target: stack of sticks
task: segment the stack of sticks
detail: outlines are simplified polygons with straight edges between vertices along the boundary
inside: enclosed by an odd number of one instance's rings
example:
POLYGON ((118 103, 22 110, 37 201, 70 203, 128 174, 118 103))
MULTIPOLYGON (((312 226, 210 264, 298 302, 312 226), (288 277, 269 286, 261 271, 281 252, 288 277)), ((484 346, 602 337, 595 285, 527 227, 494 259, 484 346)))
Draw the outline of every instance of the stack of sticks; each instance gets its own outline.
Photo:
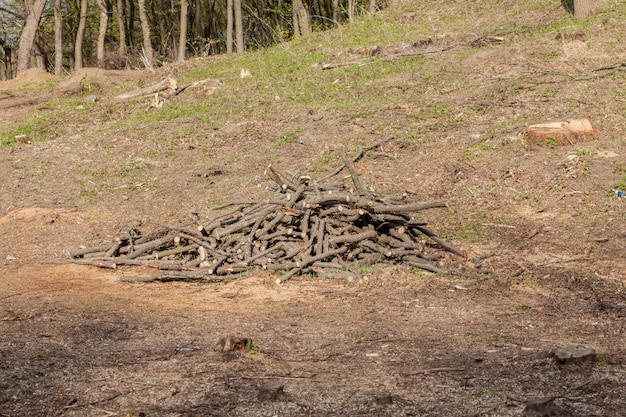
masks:
POLYGON ((148 277, 124 277, 129 281, 141 281, 187 279, 221 280, 230 275, 261 269, 280 272, 277 283, 281 283, 298 274, 314 274, 326 276, 361 279, 364 266, 382 262, 401 263, 435 272, 446 272, 437 265, 446 250, 464 256, 461 251, 443 240, 427 228, 425 223, 417 221, 410 214, 433 208, 447 207, 443 201, 430 201, 419 203, 408 203, 404 198, 380 197, 363 186, 351 159, 340 153, 344 164, 321 181, 295 174, 285 176, 270 165, 265 173, 275 184, 275 196, 265 202, 228 205, 237 208, 204 224, 195 223, 187 226, 168 226, 154 233, 144 235, 135 229, 120 237, 110 244, 98 247, 81 247, 71 252, 72 262, 112 268, 125 265, 143 265, 162 270, 159 274, 148 277), (341 173, 345 168, 347 175, 322 186, 322 182, 341 173))

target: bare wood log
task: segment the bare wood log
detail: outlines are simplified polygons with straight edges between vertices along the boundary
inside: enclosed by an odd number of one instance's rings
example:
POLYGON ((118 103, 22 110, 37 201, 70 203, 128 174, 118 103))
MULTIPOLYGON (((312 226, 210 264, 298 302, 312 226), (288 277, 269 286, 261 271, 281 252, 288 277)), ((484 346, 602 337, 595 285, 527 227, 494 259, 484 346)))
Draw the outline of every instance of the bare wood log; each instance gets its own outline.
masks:
POLYGON ((312 211, 313 210, 307 209, 301 221, 300 230, 301 228, 301 236, 303 239, 307 239, 308 237, 309 221, 312 211))
POLYGON ((266 236, 269 231, 273 230, 276 225, 280 222, 285 215, 285 213, 283 212, 276 212, 275 215, 274 219, 270 221, 260 230, 258 230, 255 234, 256 238, 262 240, 267 240, 266 236))
POLYGON ((315 254, 320 254, 324 252, 323 249, 323 245, 325 226, 325 220, 321 219, 319 223, 318 228, 316 234, 316 244, 314 248, 315 254))
POLYGON ((378 252, 374 253, 362 253, 358 255, 358 263, 361 265, 373 265, 382 262, 384 259, 384 255, 381 253, 378 252))
POLYGON ((465 253, 459 249, 441 239, 434 233, 428 229, 422 226, 415 226, 410 230, 417 230, 425 235, 429 237, 441 246, 447 250, 460 256, 465 257, 465 253))
POLYGON ((326 194, 316 197, 309 198, 302 200, 304 207, 309 208, 325 205, 329 205, 354 201, 354 199, 350 193, 346 192, 341 192, 335 193, 326 194))
POLYGON ((330 239, 329 244, 336 245, 340 243, 354 243, 362 241, 368 239, 376 238, 379 234, 374 230, 369 230, 364 232, 356 234, 343 235, 334 237, 330 239))
POLYGON ((114 260, 103 260, 81 259, 73 259, 68 261, 68 262, 81 265, 96 266, 94 267, 114 269, 118 267, 114 260))
POLYGON ((348 169, 350 176, 355 187, 355 191, 361 196, 365 194, 358 174, 352 163, 342 151, 337 151, 344 164, 348 169))
POLYGON ((424 203, 404 205, 380 205, 368 207, 366 206, 362 208, 373 210, 374 213, 397 213, 416 212, 421 211, 427 209, 434 208, 447 207, 447 203, 440 201, 434 200, 432 201, 424 202, 424 203))
POLYGON ((289 194, 287 196, 288 203, 285 205, 289 208, 293 207, 296 203, 302 194, 306 189, 307 185, 303 183, 301 183, 297 188, 294 193, 293 195, 289 194))
POLYGON ((391 251, 388 249, 369 240, 363 240, 358 243, 359 246, 365 247, 374 251, 382 254, 386 257, 391 257, 391 251))
MULTIPOLYGON (((161 259, 167 256, 179 254, 194 250, 200 246, 194 243, 194 244, 179 247, 167 250, 156 252, 146 256, 139 257, 135 258, 139 260, 148 259, 161 259)), ((109 255, 104 257, 110 257, 109 255)))
POLYGON ((189 235, 183 234, 181 234, 182 237, 203 247, 209 251, 210 253, 219 255, 224 256, 225 252, 221 250, 217 249, 209 242, 207 242, 189 235))
POLYGON ((270 164, 265 171, 265 175, 266 175, 273 181, 279 185, 281 189, 286 190, 288 189, 295 192, 296 188, 293 184, 283 180, 278 173, 271 164, 270 164))
POLYGON ((277 244, 273 246, 250 257, 247 261, 248 264, 250 264, 256 260, 261 258, 264 257, 269 254, 280 250, 283 248, 284 244, 283 242, 278 242, 277 244))
POLYGON ((102 252, 106 253, 111 247, 111 244, 105 244, 107 245, 102 245, 94 247, 81 247, 70 250, 70 256, 73 258, 77 258, 85 255, 88 254, 96 252, 102 252))
POLYGON ((116 100, 127 100, 136 97, 154 94, 162 90, 169 89, 174 92, 177 88, 177 80, 171 77, 169 77, 155 84, 139 89, 135 90, 131 92, 121 94, 115 97, 116 100))
POLYGON ((122 242, 123 241, 119 240, 114 244, 110 247, 110 248, 105 254, 104 256, 108 258, 111 257, 113 257, 119 250, 122 244, 122 242))
POLYGON ((154 249, 156 249, 168 243, 173 241, 175 235, 169 234, 159 239, 158 239, 138 245, 134 245, 132 248, 126 247, 120 248, 120 253, 124 253, 126 248, 128 248, 126 258, 131 259, 135 258, 148 251, 154 249))
POLYGON ((292 277, 299 272, 305 267, 317 261, 323 260, 347 251, 347 247, 343 246, 334 250, 311 257, 303 261, 299 267, 293 269, 282 276, 276 280, 276 283, 279 284, 284 282, 292 277))

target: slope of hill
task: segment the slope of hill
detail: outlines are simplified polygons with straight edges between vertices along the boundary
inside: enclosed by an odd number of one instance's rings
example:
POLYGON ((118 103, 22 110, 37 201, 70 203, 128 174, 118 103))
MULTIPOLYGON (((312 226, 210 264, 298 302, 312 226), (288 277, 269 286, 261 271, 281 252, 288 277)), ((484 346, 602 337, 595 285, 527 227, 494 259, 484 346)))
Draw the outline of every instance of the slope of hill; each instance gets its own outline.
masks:
POLYGON ((575 21, 557 1, 456 1, 407 2, 336 30, 244 55, 200 58, 159 68, 156 75, 137 70, 115 72, 89 69, 58 81, 35 73, 0 85, 0 178, 0 251, 4 263, 0 285, 0 357, 8 366, 0 366, 0 392, 0 415, 100 415, 105 412, 181 416, 204 415, 519 415, 525 404, 515 401, 554 396, 552 415, 619 415, 626 407, 618 388, 626 381, 623 319, 626 269, 626 201, 611 190, 626 190, 626 79, 625 4, 616 0, 598 1, 596 15, 575 21), (368 283, 300 279, 275 288, 271 275, 265 272, 210 286, 180 283, 136 285, 117 283, 118 273, 75 266, 54 266, 40 262, 65 258, 72 246, 105 244, 138 223, 149 229, 215 217, 223 204, 264 200, 272 193, 263 172, 267 164, 315 177, 324 175, 342 163, 333 150, 342 149, 350 154, 385 137, 395 138, 365 155, 357 167, 368 187, 387 194, 405 194, 412 200, 442 199, 450 206, 419 215, 440 234, 468 252, 468 258, 447 257, 443 265, 462 268, 477 278, 439 276, 387 264, 367 269, 368 283), (530 146, 525 134, 528 124, 588 117, 597 131, 594 138, 563 144, 550 140, 530 146), (558 367, 547 353, 556 346, 582 344, 598 349, 598 360, 590 366, 558 367), (119 101, 115 96, 160 82, 170 76, 181 86, 207 79, 214 80, 155 101, 155 95, 119 101), (212 350, 218 339, 231 334, 249 336, 261 349, 236 356, 212 350), (274 377, 285 384, 285 394, 279 402, 257 402, 257 383, 274 377), (72 396, 78 402, 63 408, 72 396))

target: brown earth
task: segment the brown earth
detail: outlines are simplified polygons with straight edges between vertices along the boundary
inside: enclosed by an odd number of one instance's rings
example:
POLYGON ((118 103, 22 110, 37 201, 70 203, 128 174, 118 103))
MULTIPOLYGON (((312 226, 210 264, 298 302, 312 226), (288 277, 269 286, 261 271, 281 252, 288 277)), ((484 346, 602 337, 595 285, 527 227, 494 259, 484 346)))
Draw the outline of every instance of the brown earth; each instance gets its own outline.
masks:
MULTIPOLYGON (((622 95, 624 72, 588 79, 596 68, 623 60, 625 46, 615 42, 619 29, 601 22, 617 18, 609 11, 591 23, 584 37, 549 34, 515 43, 508 34, 502 47, 494 47, 495 38, 468 34, 441 36, 470 51, 460 63, 453 49, 430 56, 438 78, 409 73, 373 79, 353 87, 357 98, 380 93, 381 104, 355 104, 355 110, 306 106, 252 84, 248 88, 261 96, 226 123, 216 126, 185 116, 148 128, 123 123, 126 116, 146 111, 149 99, 129 104, 111 100, 117 92, 204 67, 206 59, 160 69, 159 73, 91 71, 88 78, 99 101, 88 105, 78 73, 50 89, 30 90, 17 82, 0 84, 0 120, 4 123, 33 113, 45 117, 58 99, 75 96, 77 107, 67 121, 52 120, 53 140, 42 142, 33 137, 18 146, 0 149, 0 416, 407 416, 523 416, 526 400, 554 397, 553 405, 525 415, 588 416, 626 416, 626 328, 626 203, 609 192, 626 172, 626 114, 622 95), (107 243, 139 222, 146 230, 216 215, 210 208, 228 202, 259 200, 268 195, 262 169, 270 162, 283 170, 295 169, 319 176, 339 163, 330 149, 341 145, 350 151, 386 136, 397 138, 364 158, 358 166, 367 185, 390 194, 406 193, 415 200, 445 199, 451 208, 426 212, 421 217, 443 236, 468 252, 468 258, 447 257, 444 266, 462 267, 475 277, 441 276, 400 266, 382 265, 367 270, 368 280, 357 282, 300 277, 277 287, 274 276, 263 271, 230 278, 220 283, 180 282, 133 284, 117 280, 131 269, 105 270, 63 263, 72 247, 107 243), (525 123, 574 117, 590 117, 598 132, 588 143, 530 149, 524 146, 525 123), (598 352, 592 363, 560 364, 549 354, 555 347, 582 344, 598 352), (259 388, 267 381, 280 381, 285 392, 275 401, 259 401, 259 388), (244 351, 222 352, 224 337, 250 338, 251 342, 244 351), (580 77, 567 77, 573 67, 580 77)), ((328 52, 334 63, 370 57, 371 47, 328 52)), ((208 92, 188 91, 165 103, 165 107, 201 102, 208 92)), ((541 24, 570 19, 560 8, 525 19, 541 24)), ((406 44, 378 48, 374 56, 389 56, 407 50, 406 44)), ((331 82, 350 83, 353 73, 338 66, 331 82)), ((233 82, 220 93, 225 100, 247 88, 233 82)), ((405 12, 396 19, 409 25, 415 16, 405 12)))

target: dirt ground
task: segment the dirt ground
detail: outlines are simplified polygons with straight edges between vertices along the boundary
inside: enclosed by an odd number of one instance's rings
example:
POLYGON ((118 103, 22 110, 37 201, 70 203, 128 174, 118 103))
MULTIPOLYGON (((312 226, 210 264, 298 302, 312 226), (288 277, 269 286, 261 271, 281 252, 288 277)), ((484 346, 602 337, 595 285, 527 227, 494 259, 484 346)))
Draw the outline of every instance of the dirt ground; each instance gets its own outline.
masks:
MULTIPOLYGON (((624 71, 601 77, 592 69, 624 59, 625 47, 614 42, 620 29, 607 23, 617 19, 610 10, 581 36, 549 33, 519 41, 467 34, 441 37, 467 49, 462 61, 453 49, 428 57, 439 78, 408 74, 354 83, 354 93, 364 102, 380 92, 382 103, 353 110, 301 106, 275 96, 252 99, 245 115, 216 126, 186 116, 146 128, 119 122, 132 113, 146 112, 146 103, 120 104, 110 98, 123 87, 147 85, 169 75, 195 70, 208 63, 203 59, 163 69, 158 73, 89 70, 88 79, 98 100, 87 104, 82 75, 76 74, 48 89, 49 77, 32 71, 20 80, 0 83, 0 123, 35 114, 51 126, 52 140, 23 137, 17 146, 0 147, 0 417, 43 416, 521 416, 626 416, 626 202, 610 192, 626 173, 626 115, 623 98, 624 71), (405 193, 416 200, 444 199, 450 208, 425 213, 423 219, 445 238, 467 251, 467 258, 448 256, 442 266, 462 267, 470 277, 433 274, 399 265, 378 265, 361 281, 301 277, 276 286, 275 275, 260 271, 217 282, 124 283, 118 278, 137 269, 106 270, 66 263, 70 248, 108 243, 135 224, 150 229, 214 216, 210 206, 266 198, 268 184, 262 173, 268 163, 324 175, 313 166, 337 164, 329 149, 339 146, 352 150, 390 135, 396 138, 365 157, 357 166, 368 185, 392 194, 405 193), (590 117, 598 132, 590 142, 563 146, 530 148, 524 143, 525 121, 560 120, 569 117, 590 117), (551 353, 555 348, 580 345, 597 351, 591 362, 559 363, 551 353), (69 97, 77 102, 66 121, 46 120, 57 100, 69 97), (261 386, 276 380, 284 391, 274 399, 263 400, 261 386), (245 339, 244 348, 224 351, 225 342, 245 339), (529 400, 552 399, 534 410, 529 400), (579 77, 565 77, 575 67, 579 77)), ((569 19, 564 10, 523 17, 538 24, 569 19)), ((348 48, 328 54, 336 60, 355 60, 372 49, 348 48)), ((190 91, 164 106, 199 102, 208 93, 190 91)), ((349 83, 353 73, 338 67, 337 81, 349 83)), ((426 10, 417 10, 397 17, 404 23, 426 10)), ((250 89, 265 94, 261 82, 250 89)), ((395 51, 392 44, 376 53, 395 51)), ((224 84, 224 101, 232 87, 224 84)))

